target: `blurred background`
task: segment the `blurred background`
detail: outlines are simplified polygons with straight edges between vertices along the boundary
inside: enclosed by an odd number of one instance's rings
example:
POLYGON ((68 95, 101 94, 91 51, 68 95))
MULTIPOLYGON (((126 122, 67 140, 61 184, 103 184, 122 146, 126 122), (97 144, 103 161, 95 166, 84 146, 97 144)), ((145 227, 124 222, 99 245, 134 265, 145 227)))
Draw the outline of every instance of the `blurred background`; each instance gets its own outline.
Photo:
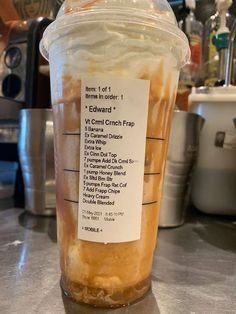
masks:
MULTIPOLYGON (((216 10, 215 0, 197 0, 196 3, 196 10, 195 12, 197 20, 198 20, 204 23, 211 15, 215 14, 216 10)), ((180 12, 186 5, 185 6, 185 1, 174 0, 170 0, 167 2, 169 2, 174 10, 175 13, 178 21, 181 19, 181 12, 180 12)), ((233 1, 233 3, 229 11, 233 14, 235 15, 236 13, 236 1, 233 1)))

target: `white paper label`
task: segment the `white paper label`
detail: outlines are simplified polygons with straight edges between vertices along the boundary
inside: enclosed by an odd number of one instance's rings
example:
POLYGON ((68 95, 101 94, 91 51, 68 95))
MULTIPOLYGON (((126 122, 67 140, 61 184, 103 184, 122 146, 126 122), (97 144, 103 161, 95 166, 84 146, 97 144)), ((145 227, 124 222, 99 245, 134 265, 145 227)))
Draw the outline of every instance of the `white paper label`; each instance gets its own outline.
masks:
POLYGON ((82 78, 81 93, 81 138, 79 206, 78 215, 78 239, 106 243, 115 243, 140 240, 142 207, 145 149, 148 109, 148 105, 150 82, 145 80, 109 78, 82 78))

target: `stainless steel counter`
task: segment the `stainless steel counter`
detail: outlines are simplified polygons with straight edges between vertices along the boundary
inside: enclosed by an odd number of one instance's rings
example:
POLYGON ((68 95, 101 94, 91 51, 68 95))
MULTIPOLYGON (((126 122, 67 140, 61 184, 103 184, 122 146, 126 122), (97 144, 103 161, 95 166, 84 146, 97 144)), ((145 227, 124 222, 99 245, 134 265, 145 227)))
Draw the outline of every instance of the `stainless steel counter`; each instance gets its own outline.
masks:
POLYGON ((152 278, 152 291, 141 301, 132 306, 114 310, 100 310, 75 304, 61 295, 59 284, 60 274, 58 262, 58 253, 56 241, 56 223, 55 218, 48 218, 36 217, 25 214, 23 210, 12 208, 12 203, 5 202, 0 210, 0 314, 29 314, 33 313, 46 314, 58 314, 62 313, 71 314, 109 313, 118 314, 183 314, 187 313, 212 314, 236 313, 236 225, 233 219, 227 219, 206 216, 199 213, 193 212, 185 225, 177 229, 160 230, 157 250, 155 256, 152 278))

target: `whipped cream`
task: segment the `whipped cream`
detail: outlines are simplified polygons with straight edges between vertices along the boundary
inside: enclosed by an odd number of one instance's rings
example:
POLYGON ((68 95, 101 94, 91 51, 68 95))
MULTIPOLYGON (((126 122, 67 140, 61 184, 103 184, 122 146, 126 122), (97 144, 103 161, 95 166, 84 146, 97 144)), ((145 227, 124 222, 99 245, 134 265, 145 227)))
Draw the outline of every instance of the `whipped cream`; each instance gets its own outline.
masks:
MULTIPOLYGON (((175 68, 177 72, 177 57, 175 57, 173 49, 170 44, 167 36, 163 33, 159 32, 157 37, 157 32, 152 30, 146 30, 146 35, 141 25, 137 25, 129 26, 123 23, 119 25, 109 22, 106 23, 100 22, 93 23, 81 24, 68 34, 57 40, 51 48, 50 55, 50 62, 53 96, 57 99, 53 99, 53 102, 62 97, 60 89, 55 90, 55 86, 59 84, 63 75, 71 75, 73 79, 78 80, 84 75, 103 76, 113 76, 135 78, 140 78, 144 75, 150 76, 155 72, 162 62, 165 69, 164 74, 167 77, 175 68)), ((166 77, 163 77, 164 82, 166 77)))

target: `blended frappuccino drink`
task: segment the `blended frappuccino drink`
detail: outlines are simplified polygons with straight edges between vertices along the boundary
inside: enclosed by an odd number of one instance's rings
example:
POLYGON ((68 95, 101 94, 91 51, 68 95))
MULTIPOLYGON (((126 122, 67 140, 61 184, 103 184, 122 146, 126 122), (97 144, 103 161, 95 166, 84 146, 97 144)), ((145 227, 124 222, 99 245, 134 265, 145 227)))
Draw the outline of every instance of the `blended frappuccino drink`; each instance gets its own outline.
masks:
POLYGON ((44 35, 41 45, 42 53, 49 59, 54 117, 57 196, 58 235, 60 251, 60 261, 62 274, 61 285, 64 292, 75 300, 97 306, 114 307, 128 304, 142 297, 150 287, 150 276, 158 226, 158 213, 172 112, 174 107, 180 67, 188 60, 189 54, 188 42, 184 34, 177 28, 175 18, 166 0, 121 0, 99 1, 66 0, 55 22, 50 25, 44 35))

